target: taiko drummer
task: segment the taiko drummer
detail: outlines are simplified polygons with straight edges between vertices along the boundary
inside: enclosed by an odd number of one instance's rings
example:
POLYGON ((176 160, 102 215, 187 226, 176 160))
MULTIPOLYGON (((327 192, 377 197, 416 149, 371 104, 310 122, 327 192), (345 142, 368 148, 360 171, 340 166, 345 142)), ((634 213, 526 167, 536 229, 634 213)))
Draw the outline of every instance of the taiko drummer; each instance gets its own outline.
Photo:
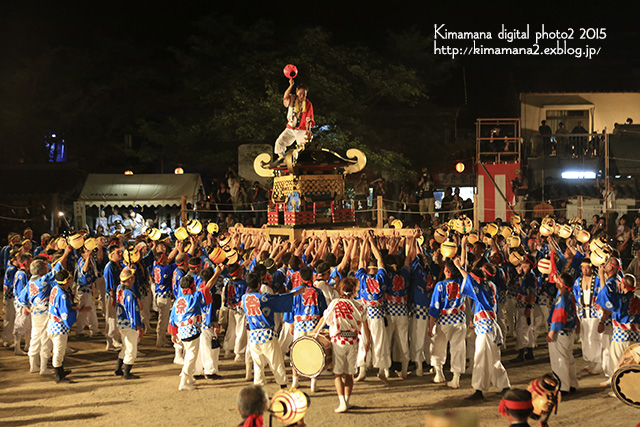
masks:
POLYGON ((340 280, 337 286, 339 298, 332 301, 325 312, 322 320, 313 333, 322 329, 325 323, 329 325, 332 344, 334 363, 333 371, 335 378, 335 385, 339 400, 339 407, 334 411, 338 413, 346 412, 349 407, 349 401, 354 385, 353 377, 356 370, 359 339, 362 330, 366 336, 365 347, 366 351, 370 350, 371 334, 366 319, 365 307, 359 302, 353 299, 360 283, 354 278, 348 277, 340 280))

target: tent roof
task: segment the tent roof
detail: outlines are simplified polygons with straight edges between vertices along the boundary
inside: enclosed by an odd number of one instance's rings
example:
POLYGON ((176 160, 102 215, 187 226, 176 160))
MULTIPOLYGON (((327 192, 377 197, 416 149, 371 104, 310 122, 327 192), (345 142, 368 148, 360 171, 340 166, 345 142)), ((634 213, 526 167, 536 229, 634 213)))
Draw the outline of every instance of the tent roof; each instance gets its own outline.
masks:
POLYGON ((89 174, 79 198, 79 201, 95 206, 101 205, 118 206, 138 205, 143 206, 179 206, 181 202, 181 197, 186 195, 188 203, 193 203, 202 184, 200 174, 185 174, 181 175, 171 174, 140 174, 134 175, 112 174, 89 174))

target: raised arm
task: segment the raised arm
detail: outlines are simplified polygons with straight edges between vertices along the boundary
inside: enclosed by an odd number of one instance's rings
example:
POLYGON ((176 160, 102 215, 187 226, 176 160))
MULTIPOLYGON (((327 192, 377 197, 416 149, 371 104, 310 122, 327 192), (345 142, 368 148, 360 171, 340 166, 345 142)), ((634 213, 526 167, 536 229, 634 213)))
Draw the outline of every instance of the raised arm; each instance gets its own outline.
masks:
POLYGON ((463 268, 463 264, 461 261, 457 256, 453 261, 455 266, 457 267, 461 274, 463 278, 463 280, 466 280, 468 273, 464 267, 463 268))
POLYGON ((283 97, 283 105, 288 108, 290 104, 291 100, 291 93, 294 86, 294 79, 291 78, 289 81, 289 85, 287 89, 285 91, 283 97))
POLYGON ((377 261, 377 265, 378 269, 384 269, 384 262, 381 254, 375 243, 371 240, 369 240, 370 247, 373 254, 377 261))

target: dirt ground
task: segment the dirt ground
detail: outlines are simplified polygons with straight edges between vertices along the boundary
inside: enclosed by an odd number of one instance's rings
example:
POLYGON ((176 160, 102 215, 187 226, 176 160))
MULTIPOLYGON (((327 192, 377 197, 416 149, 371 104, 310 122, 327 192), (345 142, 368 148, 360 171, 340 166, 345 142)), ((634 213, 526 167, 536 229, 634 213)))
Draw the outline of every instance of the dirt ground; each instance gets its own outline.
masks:
MULTIPOLYGON (((105 351, 103 337, 77 338, 72 334, 68 342, 76 352, 66 356, 65 366, 73 370, 70 377, 75 383, 56 385, 51 377, 28 373, 28 357, 15 355, 11 349, 0 349, 0 426, 55 425, 110 426, 118 425, 155 426, 236 426, 240 420, 235 403, 237 392, 247 384, 244 380, 244 364, 234 363, 232 359, 221 359, 221 380, 199 380, 197 391, 178 392, 180 366, 172 364, 173 350, 154 348, 155 335, 148 333, 143 339, 139 349, 145 354, 136 361, 133 371, 142 377, 138 380, 125 381, 113 375, 117 353, 105 351)), ((301 389, 311 395, 311 403, 306 418, 308 426, 361 426, 366 425, 423 426, 427 411, 445 409, 473 412, 479 416, 481 426, 508 425, 496 411, 500 398, 494 391, 485 393, 485 400, 479 403, 469 403, 462 399, 471 394, 470 373, 461 378, 461 389, 456 390, 432 383, 433 373, 418 379, 414 374, 405 380, 394 378, 384 387, 371 371, 364 383, 357 383, 351 401, 357 407, 345 414, 334 414, 337 404, 332 375, 322 375, 319 380, 320 392, 311 394, 308 380, 302 380, 301 389)), ((560 404, 558 413, 550 419, 551 426, 635 426, 640 420, 640 410, 625 405, 613 397, 607 397, 608 390, 599 386, 603 376, 592 376, 583 370, 585 363, 577 357, 577 365, 580 389, 560 404)), ((533 362, 522 364, 505 363, 512 386, 525 388, 529 381, 550 370, 547 346, 541 340, 533 362)), ((507 361, 515 357, 512 337, 502 359, 507 361)), ((279 389, 269 373, 266 389, 270 396, 279 389)))

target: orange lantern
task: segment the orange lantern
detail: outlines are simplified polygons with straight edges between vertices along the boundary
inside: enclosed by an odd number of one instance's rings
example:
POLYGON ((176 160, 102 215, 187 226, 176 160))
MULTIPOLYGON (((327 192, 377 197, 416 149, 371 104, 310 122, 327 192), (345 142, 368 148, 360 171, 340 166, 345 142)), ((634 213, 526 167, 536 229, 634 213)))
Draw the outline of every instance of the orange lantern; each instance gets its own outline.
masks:
POLYGON ((458 173, 462 173, 464 171, 465 167, 464 163, 460 162, 458 162, 455 167, 455 168, 458 173))

